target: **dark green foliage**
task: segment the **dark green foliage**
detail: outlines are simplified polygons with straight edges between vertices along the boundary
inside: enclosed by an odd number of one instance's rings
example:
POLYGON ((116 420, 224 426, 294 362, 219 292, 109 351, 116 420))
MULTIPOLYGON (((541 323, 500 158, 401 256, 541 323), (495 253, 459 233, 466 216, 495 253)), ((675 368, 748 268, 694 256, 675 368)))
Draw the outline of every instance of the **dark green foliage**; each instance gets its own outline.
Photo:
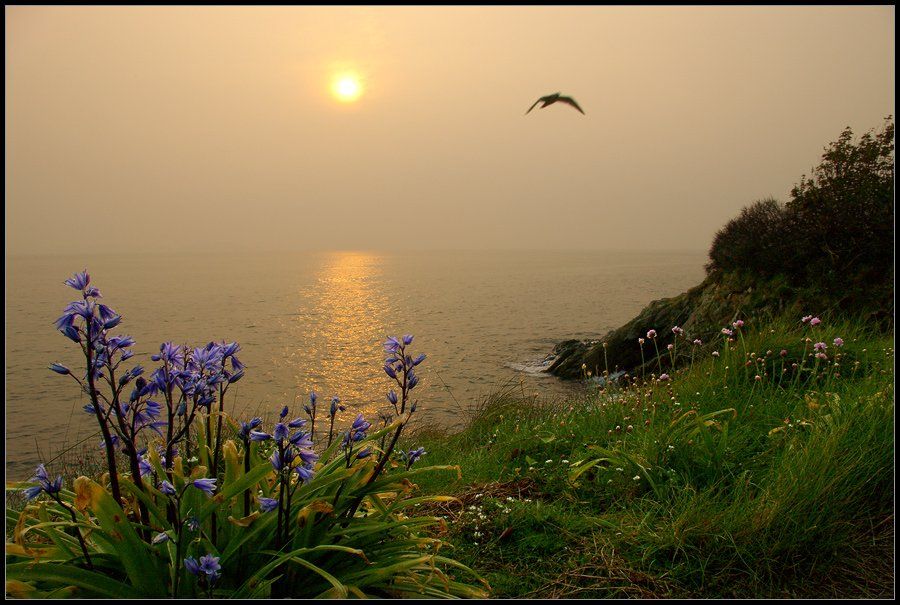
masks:
POLYGON ((852 130, 848 127, 826 149, 821 162, 808 178, 805 174, 791 192, 791 200, 783 206, 773 199, 762 200, 746 208, 717 233, 712 244, 707 270, 711 273, 742 271, 765 277, 785 275, 793 287, 815 288, 841 308, 880 307, 889 306, 892 291, 884 286, 893 280, 894 123, 889 116, 880 132, 866 131, 855 144, 852 130))

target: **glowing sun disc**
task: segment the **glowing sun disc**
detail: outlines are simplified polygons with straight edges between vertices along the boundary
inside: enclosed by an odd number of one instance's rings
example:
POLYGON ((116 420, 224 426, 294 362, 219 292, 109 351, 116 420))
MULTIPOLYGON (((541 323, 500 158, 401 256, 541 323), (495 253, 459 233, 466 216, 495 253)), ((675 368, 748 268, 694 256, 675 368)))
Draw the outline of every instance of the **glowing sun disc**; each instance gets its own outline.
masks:
POLYGON ((335 78, 332 84, 332 92, 336 99, 342 102, 352 102, 357 100, 362 94, 362 87, 359 78, 351 74, 344 74, 335 78))

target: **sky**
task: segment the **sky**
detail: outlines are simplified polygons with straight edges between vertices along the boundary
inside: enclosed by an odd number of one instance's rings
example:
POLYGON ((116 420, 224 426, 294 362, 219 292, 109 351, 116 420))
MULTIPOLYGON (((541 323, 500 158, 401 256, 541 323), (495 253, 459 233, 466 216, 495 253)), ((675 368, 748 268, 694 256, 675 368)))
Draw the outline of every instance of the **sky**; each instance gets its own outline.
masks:
POLYGON ((11 255, 176 251, 489 249, 707 250, 716 231, 745 205, 768 196, 786 200, 792 186, 818 163, 824 147, 848 125, 859 135, 894 114, 894 6, 843 7, 437 7, 6 7, 6 252, 11 255), (340 74, 355 74, 360 96, 352 102, 336 98, 331 87, 340 74), (556 92, 573 96, 586 115, 560 103, 524 114, 538 97, 556 92))

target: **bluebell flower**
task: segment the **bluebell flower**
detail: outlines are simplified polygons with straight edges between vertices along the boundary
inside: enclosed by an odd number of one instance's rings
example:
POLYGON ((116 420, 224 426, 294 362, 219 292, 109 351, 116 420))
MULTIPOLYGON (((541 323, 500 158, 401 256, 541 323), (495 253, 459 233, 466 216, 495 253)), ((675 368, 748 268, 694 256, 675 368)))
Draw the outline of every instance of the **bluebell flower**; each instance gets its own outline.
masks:
POLYGON ((273 435, 276 441, 281 442, 285 441, 288 437, 289 432, 287 426, 279 422, 275 426, 273 435))
POLYGON ((165 495, 172 496, 176 494, 176 490, 172 484, 165 480, 162 480, 158 485, 159 490, 165 495))
POLYGON ((426 355, 424 354, 419 354, 412 362, 414 366, 416 366, 420 364, 426 359, 426 355))
POLYGON ((395 337, 388 337, 384 344, 384 348, 386 352, 390 353, 394 353, 401 347, 399 340, 395 337))
POLYGON ((49 366, 49 369, 59 374, 64 375, 70 374, 70 369, 65 366, 58 363, 54 363, 49 366))
POLYGON ((291 428, 298 428, 304 426, 307 422, 307 420, 299 418, 297 418, 288 423, 288 427, 291 428))
POLYGON ((157 545, 165 542, 171 540, 168 534, 164 532, 159 532, 152 540, 152 544, 157 545))
POLYGON ((221 574, 221 567, 219 563, 219 557, 216 557, 209 553, 208 555, 202 556, 199 561, 199 570, 206 574, 210 582, 217 580, 221 574))
POLYGON ((149 461, 145 459, 141 459, 139 462, 140 475, 143 477, 149 474, 153 471, 153 468, 149 461))
POLYGON ((95 286, 90 286, 84 290, 83 295, 86 297, 102 298, 102 295, 99 289, 95 286))
POLYGON ((184 561, 185 567, 190 574, 197 575, 200 573, 200 567, 197 561, 192 557, 187 557, 184 561))
POLYGON ((288 414, 289 413, 289 409, 287 405, 285 405, 281 411, 280 416, 281 419, 285 418, 288 414))
POLYGON ((372 450, 370 447, 366 447, 366 448, 357 453, 356 458, 359 459, 363 459, 371 455, 372 454, 372 450))
POLYGON ((294 434, 290 439, 290 443, 295 446, 303 448, 311 448, 313 445, 309 433, 300 431, 294 434))
POLYGON ((408 334, 403 336, 402 340, 404 345, 408 345, 412 343, 414 337, 410 334, 408 334))
POLYGON ((397 375, 392 366, 388 364, 385 364, 384 368, 383 368, 385 372, 390 378, 395 379, 397 378, 397 375))
POLYGON ((294 469, 300 479, 300 480, 307 484, 314 476, 314 472, 312 468, 308 466, 299 466, 294 469))
POLYGON ((86 269, 83 272, 74 274, 73 278, 66 279, 64 283, 69 286, 77 290, 84 290, 90 282, 90 277, 86 269))
POLYGON ((186 519, 185 524, 189 531, 193 532, 197 532, 200 528, 200 524, 199 520, 196 516, 192 515, 186 519))
POLYGON ((250 440, 259 442, 268 440, 273 437, 269 434, 258 431, 252 431, 250 434, 250 440))
POLYGON ((391 389, 387 395, 387 397, 388 401, 392 404, 397 404, 398 400, 398 397, 396 393, 392 390, 391 389))
POLYGON ((259 500, 260 508, 261 512, 270 512, 274 510, 278 507, 278 500, 264 497, 260 497, 259 500))
POLYGON ((304 464, 309 465, 314 463, 319 459, 319 455, 312 450, 308 449, 298 449, 299 456, 304 464))
POLYGON ((237 383, 244 375, 244 370, 242 369, 228 376, 227 380, 229 384, 237 383))
POLYGON ((356 418, 352 424, 351 429, 356 433, 365 433, 372 425, 364 419, 363 414, 360 413, 356 418))
POLYGON ((407 460, 407 468, 410 468, 419 458, 427 453, 423 447, 419 447, 418 449, 409 451, 406 456, 407 460))
POLYGON ((317 394, 313 391, 311 391, 309 396, 310 400, 310 404, 314 409, 317 403, 317 394))
POLYGON ((202 479, 197 479, 192 482, 193 486, 198 489, 205 492, 208 496, 212 496, 212 495, 216 488, 216 478, 200 478, 202 479))

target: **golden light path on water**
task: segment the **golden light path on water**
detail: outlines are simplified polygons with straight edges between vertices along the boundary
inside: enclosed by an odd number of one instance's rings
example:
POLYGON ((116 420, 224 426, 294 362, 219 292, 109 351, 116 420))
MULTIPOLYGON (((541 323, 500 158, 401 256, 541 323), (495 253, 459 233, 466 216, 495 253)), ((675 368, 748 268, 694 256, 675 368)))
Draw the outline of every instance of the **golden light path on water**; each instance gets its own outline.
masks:
MULTIPOLYGON (((310 390, 317 392, 320 418, 324 418, 332 397, 337 395, 353 414, 361 412, 368 417, 387 405, 386 400, 376 400, 390 386, 378 362, 381 358, 387 296, 378 286, 382 278, 383 259, 374 254, 361 252, 338 252, 327 256, 315 276, 313 301, 298 304, 298 314, 285 318, 283 329, 303 338, 284 348, 282 355, 273 358, 273 363, 283 363, 292 368, 296 388, 293 400, 294 413, 299 413, 307 402, 310 390), (308 353, 311 349, 316 352, 316 363, 311 366, 308 353), (340 385, 340 392, 332 392, 335 385, 340 385)), ((310 291, 297 290, 297 300, 310 299, 310 291)), ((325 429, 321 419, 315 428, 325 429)))

